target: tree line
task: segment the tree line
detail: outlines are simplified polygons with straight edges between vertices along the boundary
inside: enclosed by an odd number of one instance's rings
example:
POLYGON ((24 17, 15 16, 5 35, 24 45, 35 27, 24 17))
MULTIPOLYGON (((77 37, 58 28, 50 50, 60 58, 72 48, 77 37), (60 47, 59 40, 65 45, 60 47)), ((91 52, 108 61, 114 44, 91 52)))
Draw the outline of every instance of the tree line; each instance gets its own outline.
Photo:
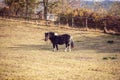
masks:
MULTIPOLYGON (((105 9, 102 5, 101 3, 97 2, 94 3, 94 9, 90 9, 86 7, 88 5, 86 4, 85 4, 81 6, 78 4, 80 4, 80 0, 76 4, 74 0, 4 0, 3 2, 8 6, 0 9, 0 15, 5 16, 15 16, 22 17, 26 18, 33 17, 34 14, 36 14, 35 12, 38 8, 40 5, 41 7, 42 5, 44 14, 43 15, 45 20, 47 18, 47 14, 49 13, 58 15, 58 21, 60 21, 60 24, 68 24, 70 26, 77 26, 75 27, 85 26, 86 21, 88 26, 85 27, 89 27, 95 28, 106 29, 102 26, 108 25, 111 26, 115 26, 119 27, 120 25, 120 7, 120 2, 115 2, 108 8, 110 9, 105 9), (71 23, 74 22, 74 25, 71 23), (115 17, 116 16, 118 17, 115 17)), ((120 28, 116 28, 119 30, 120 28)))
POLYGON ((89 16, 89 15, 94 13, 96 16, 94 17, 99 17, 103 16, 102 17, 106 15, 120 15, 120 2, 115 2, 108 8, 110 9, 105 9, 102 5, 101 3, 97 2, 94 3, 94 9, 92 9, 86 8, 86 5, 88 4, 85 4, 81 6, 80 5, 80 0, 79 1, 78 6, 77 3, 76 4, 74 0, 4 0, 3 2, 5 3, 7 7, 6 8, 6 12, 8 7, 11 14, 12 15, 17 15, 22 16, 20 15, 27 16, 29 15, 27 14, 34 14, 37 9, 39 6, 43 6, 44 8, 44 16, 45 18, 48 13, 52 13, 58 15, 63 15, 68 17, 68 19, 71 15, 74 16, 79 15, 81 16, 85 16, 83 15, 89 16), (76 6, 77 4, 77 8, 74 8, 74 6, 76 6))

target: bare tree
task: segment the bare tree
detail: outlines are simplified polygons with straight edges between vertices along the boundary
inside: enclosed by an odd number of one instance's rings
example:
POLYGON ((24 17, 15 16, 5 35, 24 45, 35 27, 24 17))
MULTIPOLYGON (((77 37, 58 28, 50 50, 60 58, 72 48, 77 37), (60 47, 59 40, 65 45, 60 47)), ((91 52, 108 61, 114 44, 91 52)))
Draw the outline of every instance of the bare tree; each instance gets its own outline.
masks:
POLYGON ((120 2, 114 2, 111 7, 109 11, 110 14, 115 15, 120 15, 120 2))
POLYGON ((44 15, 45 21, 47 19, 48 7, 48 0, 43 0, 44 10, 44 15))

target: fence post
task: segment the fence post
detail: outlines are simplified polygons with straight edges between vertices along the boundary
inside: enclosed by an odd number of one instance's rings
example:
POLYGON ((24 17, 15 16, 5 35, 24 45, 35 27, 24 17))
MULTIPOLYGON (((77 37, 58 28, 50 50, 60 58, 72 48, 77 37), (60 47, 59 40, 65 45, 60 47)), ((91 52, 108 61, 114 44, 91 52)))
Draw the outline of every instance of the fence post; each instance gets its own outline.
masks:
POLYGON ((72 16, 72 28, 74 25, 74 18, 72 16))
POLYGON ((67 27, 69 26, 69 22, 68 21, 69 21, 67 17, 67 27))
POLYGON ((86 20, 85 24, 86 22, 86 32, 88 29, 88 19, 87 16, 85 22, 86 20))
POLYGON ((108 33, 107 27, 107 23, 105 19, 104 24, 104 33, 108 33))
POLYGON ((59 18, 58 22, 59 20, 58 24, 60 28, 60 15, 58 15, 58 20, 59 18))

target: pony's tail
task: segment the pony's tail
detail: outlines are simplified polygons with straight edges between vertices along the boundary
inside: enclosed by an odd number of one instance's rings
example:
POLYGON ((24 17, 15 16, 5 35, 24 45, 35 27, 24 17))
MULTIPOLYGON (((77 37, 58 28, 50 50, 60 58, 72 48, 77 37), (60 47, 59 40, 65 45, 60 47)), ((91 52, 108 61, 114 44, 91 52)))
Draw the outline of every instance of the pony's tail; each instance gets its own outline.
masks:
POLYGON ((71 38, 71 48, 74 48, 74 42, 71 38))

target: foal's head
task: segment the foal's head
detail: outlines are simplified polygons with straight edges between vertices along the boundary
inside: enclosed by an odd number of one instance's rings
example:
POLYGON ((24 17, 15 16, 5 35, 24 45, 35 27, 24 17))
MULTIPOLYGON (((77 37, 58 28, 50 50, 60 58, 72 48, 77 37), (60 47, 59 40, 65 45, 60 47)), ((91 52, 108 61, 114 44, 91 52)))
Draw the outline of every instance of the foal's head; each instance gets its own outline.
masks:
POLYGON ((45 41, 46 41, 52 37, 56 35, 55 34, 54 32, 49 32, 45 33, 45 41))

